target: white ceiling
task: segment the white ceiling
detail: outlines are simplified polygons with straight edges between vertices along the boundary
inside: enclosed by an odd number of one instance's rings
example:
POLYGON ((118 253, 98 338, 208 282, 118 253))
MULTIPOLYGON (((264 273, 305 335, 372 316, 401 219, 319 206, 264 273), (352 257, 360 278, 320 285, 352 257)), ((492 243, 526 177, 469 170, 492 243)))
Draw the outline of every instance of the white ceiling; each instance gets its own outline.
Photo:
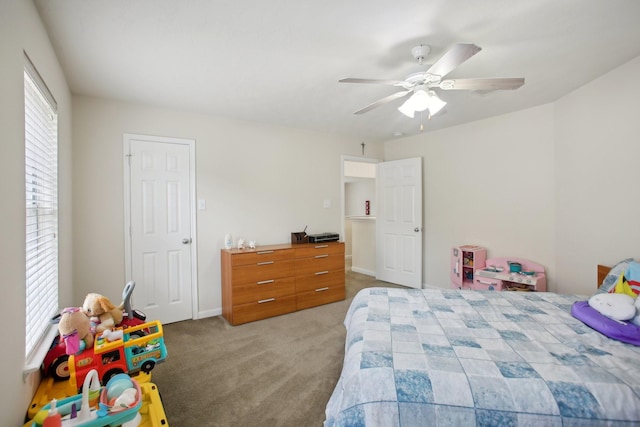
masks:
POLYGON ((73 93, 292 127, 350 135, 367 142, 393 139, 394 133, 417 134, 422 122, 425 132, 554 101, 608 71, 640 55, 640 0, 360 0, 270 0, 227 1, 217 0, 34 0, 52 41, 73 93), (525 77, 525 85, 518 90, 487 93, 440 91, 439 96, 448 103, 445 114, 431 118, 409 119, 396 110, 403 100, 397 100, 362 115, 352 113, 400 89, 389 86, 337 83, 340 78, 351 77, 401 80, 419 68, 409 50, 419 44, 429 44, 433 50, 425 62, 431 65, 456 42, 473 42, 484 49, 446 76, 450 78, 489 77, 525 77))

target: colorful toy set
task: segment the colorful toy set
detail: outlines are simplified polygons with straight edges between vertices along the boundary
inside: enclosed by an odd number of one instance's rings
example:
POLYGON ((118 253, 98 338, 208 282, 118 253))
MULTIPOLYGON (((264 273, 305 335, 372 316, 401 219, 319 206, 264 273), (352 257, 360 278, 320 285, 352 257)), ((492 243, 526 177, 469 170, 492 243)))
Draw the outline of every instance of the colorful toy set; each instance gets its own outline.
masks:
MULTIPOLYGON (((52 345, 43 362, 43 370, 46 375, 50 375, 56 380, 69 380, 69 370, 68 361, 69 355, 83 351, 87 347, 92 347, 94 337, 93 333, 86 334, 87 330, 91 331, 91 319, 84 310, 85 305, 92 310, 92 314, 97 314, 97 310, 92 303, 96 298, 91 296, 98 294, 89 294, 85 300, 82 308, 68 308, 64 309, 58 321, 59 336, 53 341, 52 345), (67 345, 70 341, 73 343, 70 349, 67 345)), ((135 282, 128 282, 125 286, 122 294, 123 300, 120 306, 122 312, 121 321, 118 326, 124 328, 140 325, 145 322, 146 316, 138 310, 131 309, 131 296, 135 287, 135 282)))
POLYGON ((68 363, 70 372, 70 381, 73 387, 81 384, 88 373, 93 370, 97 371, 99 378, 103 383, 107 382, 115 375, 122 373, 134 373, 141 371, 148 373, 154 368, 156 363, 163 362, 168 354, 164 343, 162 326, 159 320, 124 329, 118 328, 108 333, 106 332, 96 337, 93 348, 69 357, 68 363))
POLYGON ((97 370, 91 370, 85 379, 81 393, 58 401, 54 399, 37 413, 31 424, 32 427, 97 427, 119 425, 139 425, 141 417, 139 413, 142 403, 142 391, 140 386, 136 381, 125 374, 113 377, 104 388, 100 386, 97 370))
POLYGON ((122 425, 128 427, 151 427, 168 425, 156 385, 150 383, 152 369, 167 357, 161 321, 144 322, 145 315, 131 309, 130 299, 135 283, 129 281, 123 292, 123 303, 117 308, 97 294, 92 294, 92 306, 85 299, 85 308, 65 309, 60 318, 60 336, 56 338, 43 363, 44 377, 31 403, 27 416, 30 421, 24 426, 35 427, 47 427, 70 426, 93 427, 122 425), (114 310, 119 310, 123 316, 108 314, 120 322, 115 326, 97 317, 114 310), (86 334, 86 328, 91 328, 92 333, 86 334))

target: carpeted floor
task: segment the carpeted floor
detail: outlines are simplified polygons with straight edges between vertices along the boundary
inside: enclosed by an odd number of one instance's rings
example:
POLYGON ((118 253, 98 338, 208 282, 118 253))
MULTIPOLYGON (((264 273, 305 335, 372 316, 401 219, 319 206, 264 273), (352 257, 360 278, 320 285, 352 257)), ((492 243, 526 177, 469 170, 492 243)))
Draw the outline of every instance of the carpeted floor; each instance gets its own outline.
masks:
POLYGON ((321 426, 324 420, 324 410, 342 369, 345 333, 343 322, 346 311, 355 294, 362 288, 376 286, 395 286, 349 270, 346 274, 347 298, 343 301, 238 326, 230 326, 221 316, 199 320, 180 322, 164 326, 165 340, 169 354, 166 362, 157 366, 152 373, 152 380, 159 388, 169 425, 174 427, 211 426, 321 426))

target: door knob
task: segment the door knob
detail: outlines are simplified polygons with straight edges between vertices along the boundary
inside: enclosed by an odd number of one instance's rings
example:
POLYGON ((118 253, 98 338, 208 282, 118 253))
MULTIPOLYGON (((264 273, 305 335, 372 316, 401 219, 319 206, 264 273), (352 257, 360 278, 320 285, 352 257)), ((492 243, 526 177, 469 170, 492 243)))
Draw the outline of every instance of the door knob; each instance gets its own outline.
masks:
POLYGON ((420 228, 418 227, 417 226, 414 230, 414 232, 420 232, 420 228))
POLYGON ((191 238, 183 238, 182 241, 183 244, 190 244, 192 240, 191 238))

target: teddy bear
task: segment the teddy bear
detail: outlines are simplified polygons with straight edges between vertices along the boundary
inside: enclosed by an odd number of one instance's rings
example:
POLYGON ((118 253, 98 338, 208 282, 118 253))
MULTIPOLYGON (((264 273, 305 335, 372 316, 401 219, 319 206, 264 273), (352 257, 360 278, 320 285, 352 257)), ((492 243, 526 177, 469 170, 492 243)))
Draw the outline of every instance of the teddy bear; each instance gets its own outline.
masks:
POLYGON ((75 307, 68 307, 62 311, 58 326, 61 341, 64 341, 67 355, 76 354, 93 345, 94 337, 90 329, 90 321, 81 308, 75 307))
POLYGON ((85 299, 82 308, 85 314, 89 317, 92 324, 95 324, 95 332, 96 334, 104 332, 106 330, 111 330, 123 320, 123 309, 122 305, 117 307, 105 296, 97 293, 89 293, 85 299))

